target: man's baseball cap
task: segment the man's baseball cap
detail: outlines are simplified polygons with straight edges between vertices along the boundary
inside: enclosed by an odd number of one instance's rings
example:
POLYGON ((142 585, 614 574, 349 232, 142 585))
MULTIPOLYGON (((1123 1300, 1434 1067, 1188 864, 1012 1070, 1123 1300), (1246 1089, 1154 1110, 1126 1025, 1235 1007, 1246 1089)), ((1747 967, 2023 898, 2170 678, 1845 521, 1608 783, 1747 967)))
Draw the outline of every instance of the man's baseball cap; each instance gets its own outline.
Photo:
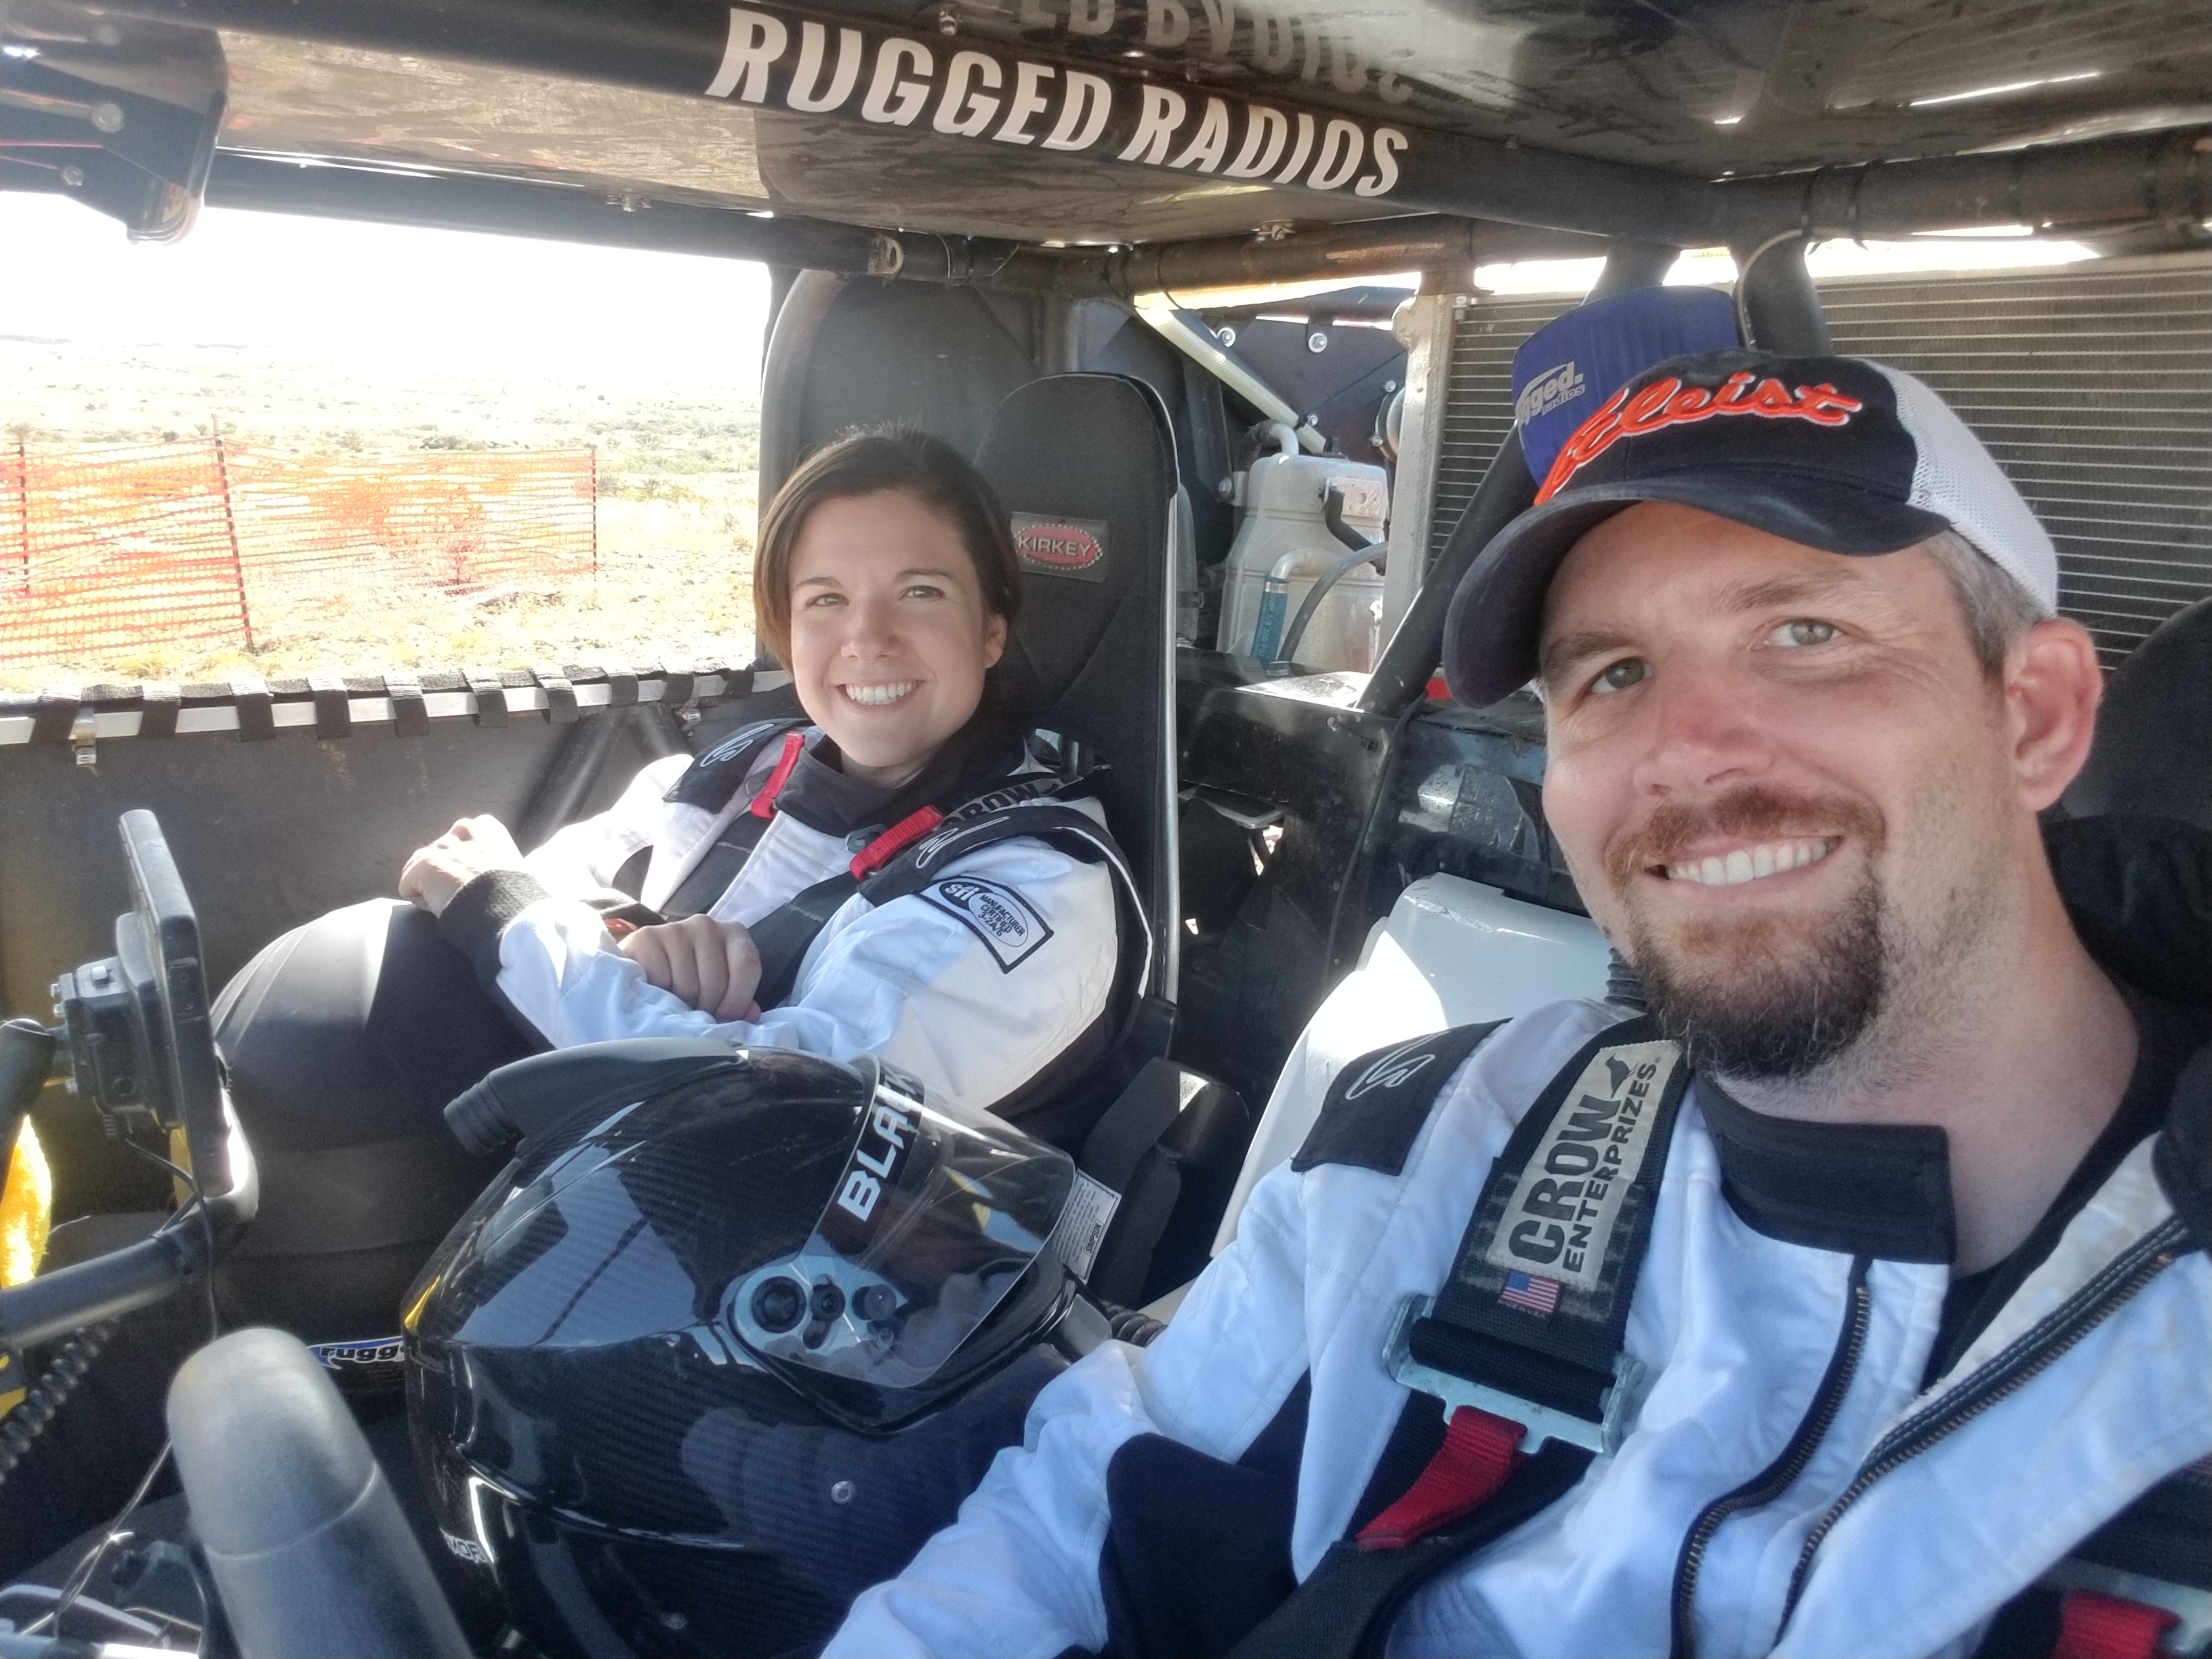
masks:
POLYGON ((1512 521, 1481 551, 1453 598, 1444 629, 1443 669, 1455 697, 1477 708, 1499 701, 1535 676, 1541 612, 1551 579, 1574 542, 1601 521, 1642 501, 1687 505, 1816 549, 1856 556, 1895 552, 1953 528, 2013 578, 2046 615, 2057 611, 2058 560, 2049 536, 1976 437, 1934 392, 1914 377, 1883 364, 1843 357, 1783 357, 1742 349, 1675 358, 1637 374, 1579 427, 1559 451, 1530 509, 1512 521))

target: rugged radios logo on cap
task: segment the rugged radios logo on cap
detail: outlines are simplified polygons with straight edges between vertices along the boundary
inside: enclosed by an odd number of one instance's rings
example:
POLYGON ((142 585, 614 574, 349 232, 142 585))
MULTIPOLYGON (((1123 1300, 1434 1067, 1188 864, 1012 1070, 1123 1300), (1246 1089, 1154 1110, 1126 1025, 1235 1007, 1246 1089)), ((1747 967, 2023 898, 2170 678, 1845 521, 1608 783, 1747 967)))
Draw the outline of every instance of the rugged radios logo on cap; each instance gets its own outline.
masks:
POLYGON ((1863 403, 1826 383, 1790 390, 1777 379, 1738 371, 1717 387, 1688 386, 1671 375, 1639 387, 1625 386, 1582 425, 1561 450, 1535 499, 1540 505, 1565 486, 1576 472, 1622 441, 1674 426, 1733 416, 1802 421, 1826 427, 1843 427, 1864 407, 1863 403))
POLYGON ((1570 360, 1540 374, 1528 382, 1516 402, 1516 419, 1525 424, 1583 395, 1588 382, 1574 361, 1570 360))

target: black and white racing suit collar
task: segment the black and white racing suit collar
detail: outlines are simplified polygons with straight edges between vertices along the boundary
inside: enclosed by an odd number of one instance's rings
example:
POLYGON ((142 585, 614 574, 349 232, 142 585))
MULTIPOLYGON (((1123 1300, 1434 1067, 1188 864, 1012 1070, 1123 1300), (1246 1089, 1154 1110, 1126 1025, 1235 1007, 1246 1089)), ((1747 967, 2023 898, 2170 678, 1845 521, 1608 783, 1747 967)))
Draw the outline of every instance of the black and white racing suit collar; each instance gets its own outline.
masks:
POLYGON ((915 778, 892 789, 867 785, 844 773, 838 747, 826 735, 810 746, 775 799, 777 811, 819 833, 843 837, 896 823, 927 805, 944 807, 1020 769, 1027 757, 1022 730, 1002 707, 988 698, 964 726, 950 738, 915 778))
POLYGON ((1708 1078, 1698 1079, 1696 1097, 1721 1163, 1723 1194, 1738 1216, 1759 1232, 1787 1243, 1856 1256, 1906 1262, 1949 1263, 1955 1255, 1956 1231, 1949 1176, 1948 1135, 1941 1127, 1812 1121, 1773 1116, 1746 1108, 1708 1078))

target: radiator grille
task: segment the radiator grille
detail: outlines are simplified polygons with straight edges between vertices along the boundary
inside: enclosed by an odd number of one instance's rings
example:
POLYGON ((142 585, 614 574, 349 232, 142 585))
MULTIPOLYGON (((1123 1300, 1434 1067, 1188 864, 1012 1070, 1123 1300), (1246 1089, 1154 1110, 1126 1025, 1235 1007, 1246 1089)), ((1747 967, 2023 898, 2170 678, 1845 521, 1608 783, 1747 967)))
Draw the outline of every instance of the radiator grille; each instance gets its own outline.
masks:
POLYGON ((1455 318, 1447 381, 1447 409, 1443 419, 1427 556, 1432 566, 1512 426, 1511 368, 1514 353, 1530 335, 1573 302, 1555 295, 1469 303, 1455 318))
MULTIPOLYGON (((1847 279, 1822 284, 1823 304, 1838 350, 1883 361, 1919 375, 1944 397, 1985 443, 2052 534, 2060 553, 2062 608, 2092 629, 2108 667, 2172 612, 2212 592, 2212 263, 2199 256, 2100 261, 2020 273, 1847 279)), ((1456 323, 1429 556, 1433 560, 1510 425, 1510 356, 1520 342, 1564 307, 1557 295, 1469 306, 1456 323)))

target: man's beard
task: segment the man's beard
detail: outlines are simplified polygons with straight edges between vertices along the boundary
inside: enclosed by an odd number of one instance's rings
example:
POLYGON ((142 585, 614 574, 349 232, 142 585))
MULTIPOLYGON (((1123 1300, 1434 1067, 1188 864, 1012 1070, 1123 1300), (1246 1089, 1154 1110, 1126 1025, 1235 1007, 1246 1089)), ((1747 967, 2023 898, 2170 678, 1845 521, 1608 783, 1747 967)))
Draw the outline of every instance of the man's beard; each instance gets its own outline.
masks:
POLYGON ((1782 1081, 1805 1078, 1852 1048, 1880 1013, 1894 977, 1885 934, 1886 897, 1872 862, 1884 836, 1880 817, 1859 804, 1796 799, 1754 787, 1732 794, 1709 809, 1662 808, 1635 838, 1608 854, 1607 873, 1624 896, 1648 868, 1676 861, 1668 854, 1700 836, 1717 834, 1764 842, 1842 832, 1859 842, 1869 859, 1865 873, 1839 913, 1692 926, 1676 941, 1664 941, 1646 917, 1629 905, 1628 955, 1644 984, 1648 1009, 1664 1034, 1681 1043, 1694 1072, 1721 1078, 1782 1081))

